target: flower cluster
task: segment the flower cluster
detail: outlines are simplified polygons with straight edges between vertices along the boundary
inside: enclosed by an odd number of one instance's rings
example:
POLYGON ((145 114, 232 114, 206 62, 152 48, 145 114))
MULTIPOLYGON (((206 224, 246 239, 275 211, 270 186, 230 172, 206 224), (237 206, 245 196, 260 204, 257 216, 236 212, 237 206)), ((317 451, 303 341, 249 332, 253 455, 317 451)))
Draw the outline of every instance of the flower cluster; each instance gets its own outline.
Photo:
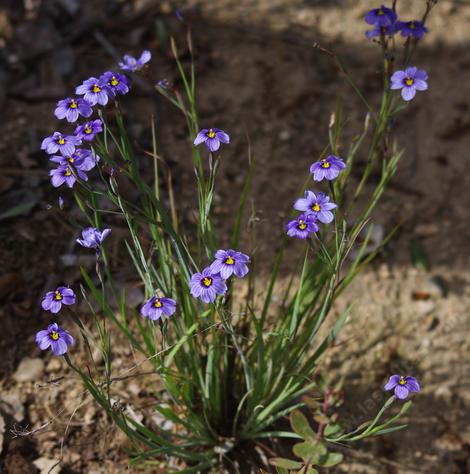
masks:
MULTIPOLYGON (((49 156, 50 161, 58 164, 57 168, 50 170, 51 182, 55 188, 65 184, 71 189, 78 178, 86 182, 88 178, 85 172, 92 170, 100 159, 93 150, 77 148, 85 142, 92 142, 98 133, 103 132, 103 122, 99 119, 93 119, 78 125, 72 135, 65 134, 57 131, 42 141, 41 147, 49 156)), ((107 104, 109 100, 114 100, 118 94, 124 95, 129 91, 130 81, 128 77, 122 74, 106 70, 99 78, 93 77, 86 80, 75 89, 76 97, 69 97, 58 101, 54 114, 59 119, 65 119, 72 124, 82 117, 87 119, 92 116, 94 106, 107 104)), ((67 330, 63 329, 56 323, 48 324, 47 329, 39 331, 36 336, 36 342, 41 350, 45 350, 50 347, 55 355, 63 355, 67 352, 67 348, 74 343, 74 339, 67 330)), ((73 305, 76 301, 76 295, 72 289, 61 285, 55 290, 47 292, 42 300, 41 305, 44 310, 55 314, 59 313, 63 305, 73 305)), ((82 247, 95 249, 98 258, 102 243, 112 229, 101 230, 90 226, 82 231, 82 236, 76 240, 82 247)), ((142 68, 151 58, 151 53, 145 50, 141 57, 137 60, 128 55, 124 57, 123 62, 119 64, 122 70, 135 71, 142 68)), ((175 311, 169 299, 161 298, 161 312, 168 315, 175 311)), ((160 305, 153 301, 154 306, 157 310, 160 305)), ((59 202, 63 202, 63 198, 59 198, 59 202)))
MULTIPOLYGON (((249 271, 248 266, 250 259, 247 255, 235 250, 230 249, 226 250, 219 250, 215 253, 215 257, 211 265, 192 275, 189 283, 190 287, 190 292, 193 297, 201 299, 205 303, 212 303, 216 300, 217 296, 225 294, 227 290, 226 280, 233 275, 239 278, 243 278, 249 271)), ((176 311, 176 301, 170 298, 154 295, 148 299, 142 307, 140 313, 142 317, 155 321, 161 318, 162 315, 168 318, 176 311)))
MULTIPOLYGON (((368 38, 393 36, 396 32, 401 32, 401 35, 409 40, 413 38, 417 40, 421 39, 428 31, 423 22, 423 21, 414 20, 404 22, 399 20, 395 10, 382 5, 381 7, 371 10, 365 15, 365 22, 375 27, 373 29, 366 32, 366 37, 368 38)), ((391 90, 401 90, 401 97, 407 102, 412 100, 415 96, 417 91, 423 91, 428 89, 427 81, 428 77, 426 72, 415 67, 408 67, 404 70, 396 71, 391 77, 391 90)))
MULTIPOLYGON (((66 330, 59 327, 57 323, 51 323, 46 330, 39 331, 36 335, 36 342, 41 350, 45 350, 51 347, 52 351, 55 355, 64 355, 67 351, 67 347, 75 342, 73 338, 66 330)), ((56 289, 46 293, 42 300, 41 305, 44 310, 56 314, 62 309, 62 305, 73 305, 76 301, 76 297, 74 291, 70 288, 61 286, 56 289)))
MULTIPOLYGON (((99 119, 92 119, 79 124, 71 135, 56 131, 50 136, 45 138, 42 142, 41 147, 48 155, 54 155, 49 160, 59 165, 50 171, 51 183, 55 188, 64 184, 71 189, 77 180, 87 181, 86 172, 91 170, 98 162, 100 158, 91 150, 77 148, 85 144, 89 144, 95 139, 96 135, 103 131, 103 122, 99 119), (77 155, 86 155, 86 159, 77 159, 77 155), (60 156, 55 155, 60 152, 60 156)), ((75 88, 75 96, 66 98, 58 101, 54 113, 57 118, 72 123, 76 122, 81 117, 88 119, 93 113, 93 107, 99 105, 103 106, 107 105, 108 101, 115 100, 117 96, 127 94, 130 86, 130 80, 126 75, 111 71, 106 71, 98 77, 90 77, 75 88)), ((126 54, 119 66, 126 71, 135 71, 142 68, 150 59, 152 54, 148 51, 144 51, 138 60, 126 54)))
POLYGON ((421 39, 428 31, 423 22, 418 20, 406 21, 399 21, 396 11, 383 5, 381 7, 371 10, 366 14, 365 19, 366 23, 373 26, 374 28, 366 32, 366 37, 369 38, 391 36, 401 31, 401 37, 410 38, 421 39))
MULTIPOLYGON (((286 226, 288 236, 299 238, 304 240, 311 234, 319 231, 318 223, 326 224, 331 223, 334 217, 332 212, 337 206, 335 203, 331 202, 329 196, 321 192, 315 193, 311 190, 307 190, 303 198, 297 199, 294 204, 294 209, 303 212, 294 219, 288 222, 286 226)), ((312 164, 310 170, 314 181, 318 182, 325 179, 329 181, 336 179, 341 171, 345 169, 346 165, 342 159, 334 155, 330 155, 325 158, 312 164)))
POLYGON ((224 295, 227 290, 226 280, 233 275, 239 278, 243 278, 249 271, 248 266, 250 262, 249 256, 235 250, 230 249, 226 250, 218 250, 215 254, 215 258, 211 265, 203 269, 202 272, 193 274, 190 280, 190 291, 192 296, 200 299, 205 303, 213 303, 218 295, 224 295))

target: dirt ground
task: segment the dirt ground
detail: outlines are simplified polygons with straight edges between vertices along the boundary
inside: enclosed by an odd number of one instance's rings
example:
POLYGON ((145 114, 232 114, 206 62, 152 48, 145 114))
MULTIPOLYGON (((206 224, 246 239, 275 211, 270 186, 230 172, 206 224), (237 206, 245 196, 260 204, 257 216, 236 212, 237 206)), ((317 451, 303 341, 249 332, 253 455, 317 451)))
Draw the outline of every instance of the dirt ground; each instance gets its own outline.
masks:
MULTIPOLYGON (((61 458, 61 473, 113 473, 126 471, 125 439, 82 392, 82 387, 60 360, 38 351, 33 335, 50 320, 39 309, 40 296, 59 281, 79 286, 78 264, 93 265, 84 254, 73 256, 77 227, 56 207, 59 194, 64 195, 66 212, 78 219, 70 194, 54 191, 47 181, 47 159, 39 149, 41 139, 54 130, 53 105, 84 79, 114 66, 113 55, 149 49, 155 54, 143 84, 136 83, 132 94, 123 101, 134 139, 143 150, 152 147, 148 120, 153 113, 157 119, 160 152, 170 166, 183 218, 190 223, 195 203, 192 191, 193 175, 183 121, 150 87, 163 77, 176 82, 176 73, 168 51, 167 35, 172 34, 183 44, 184 26, 175 18, 171 3, 152 0, 98 1, 50 0, 21 1, 5 0, 0 3, 0 276, 0 415, 0 438, 4 436, 0 459, 0 471, 12 474, 46 472, 61 458), (19 362, 30 364, 31 380, 19 381, 19 362), (17 215, 9 218, 4 214, 14 207, 17 215), (42 359, 32 364, 25 357, 42 359)), ((400 222, 400 231, 372 265, 350 287, 335 310, 354 303, 351 319, 325 363, 334 378, 344 377, 347 403, 344 409, 353 424, 374 415, 381 400, 381 386, 390 372, 404 371, 419 377, 423 388, 406 420, 411 424, 405 431, 345 449, 346 462, 334 472, 397 474, 428 473, 462 474, 470 472, 470 288, 469 246, 470 196, 470 80, 470 5, 462 1, 441 1, 428 19, 430 32, 421 45, 414 63, 429 72, 430 90, 418 96, 394 125, 397 138, 406 151, 398 173, 373 219, 388 231, 400 222), (410 255, 412 246, 424 252, 428 269, 416 268, 410 255)), ((372 103, 378 102, 381 84, 378 69, 380 57, 376 46, 364 38, 363 12, 376 4, 357 0, 190 0, 181 8, 195 39, 201 125, 213 124, 231 133, 232 145, 225 148, 216 197, 216 223, 222 236, 229 235, 236 195, 246 179, 248 135, 257 164, 253 194, 257 218, 257 258, 261 269, 269 271, 285 218, 309 167, 326 143, 329 118, 340 95, 348 119, 342 146, 347 151, 348 139, 359 132, 366 111, 330 60, 311 46, 315 41, 342 56, 351 74, 372 103)), ((116 387, 143 407, 150 395, 138 378, 116 387)), ((398 13, 407 18, 419 17, 425 1, 398 1, 398 13)), ((117 343, 115 365, 125 371, 130 355, 126 347, 117 343)), ((119 276, 123 285, 132 285, 129 271, 122 269, 119 276)), ((114 226, 110 247, 116 246, 122 233, 114 226)), ((133 297, 139 302, 141 290, 134 287, 133 297)), ((289 250, 295 253, 298 243, 292 243, 289 250)))

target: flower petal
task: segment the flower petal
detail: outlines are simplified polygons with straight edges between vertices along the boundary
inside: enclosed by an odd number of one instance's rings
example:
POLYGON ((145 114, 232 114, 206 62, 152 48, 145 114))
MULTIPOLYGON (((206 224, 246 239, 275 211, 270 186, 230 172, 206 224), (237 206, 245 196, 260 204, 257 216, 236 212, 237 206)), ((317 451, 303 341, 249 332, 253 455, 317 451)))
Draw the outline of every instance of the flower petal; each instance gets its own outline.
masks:
POLYGON ((409 86, 411 87, 405 87, 403 88, 401 93, 402 97, 405 101, 410 101, 415 97, 416 93, 416 88, 413 86, 409 86))
POLYGON ((397 384, 394 391, 395 395, 397 398, 402 400, 407 398, 409 394, 409 390, 403 385, 397 384))
POLYGON ((392 375, 387 383, 384 387, 384 390, 388 391, 394 388, 398 383, 400 379, 400 376, 398 375, 392 375))

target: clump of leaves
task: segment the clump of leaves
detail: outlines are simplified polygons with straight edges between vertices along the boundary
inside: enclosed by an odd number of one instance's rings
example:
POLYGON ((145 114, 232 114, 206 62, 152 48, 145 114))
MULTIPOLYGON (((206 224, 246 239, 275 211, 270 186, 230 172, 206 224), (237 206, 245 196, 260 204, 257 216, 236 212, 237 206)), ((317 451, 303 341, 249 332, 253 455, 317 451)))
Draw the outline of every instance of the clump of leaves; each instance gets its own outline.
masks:
POLYGON ((290 422, 292 430, 300 441, 293 446, 293 453, 298 459, 294 460, 278 457, 270 459, 270 464, 276 467, 278 474, 319 474, 318 468, 330 468, 342 462, 344 456, 340 453, 331 451, 328 447, 333 444, 352 442, 369 437, 382 435, 403 429, 408 425, 395 423, 411 408, 412 401, 408 401, 402 404, 398 413, 380 422, 384 413, 396 400, 395 396, 388 398, 375 417, 371 420, 364 422, 357 428, 350 432, 345 431, 338 419, 337 409, 343 402, 343 393, 340 383, 331 388, 322 380, 319 385, 323 386, 324 394, 322 403, 317 399, 305 397, 303 401, 310 411, 308 418, 300 409, 293 411, 290 415, 290 422))
POLYGON ((290 415, 290 422, 292 430, 302 440, 293 446, 293 454, 302 461, 293 460, 279 457, 270 459, 270 463, 275 466, 279 474, 289 474, 293 473, 304 474, 318 474, 317 467, 329 468, 339 464, 343 459, 343 454, 329 451, 326 441, 327 437, 337 434, 341 431, 337 412, 329 416, 329 411, 340 406, 343 400, 340 384, 333 388, 326 391, 322 404, 316 399, 305 397, 304 401, 310 410, 312 419, 317 425, 316 432, 312 427, 307 417, 299 410, 293 411, 290 415))

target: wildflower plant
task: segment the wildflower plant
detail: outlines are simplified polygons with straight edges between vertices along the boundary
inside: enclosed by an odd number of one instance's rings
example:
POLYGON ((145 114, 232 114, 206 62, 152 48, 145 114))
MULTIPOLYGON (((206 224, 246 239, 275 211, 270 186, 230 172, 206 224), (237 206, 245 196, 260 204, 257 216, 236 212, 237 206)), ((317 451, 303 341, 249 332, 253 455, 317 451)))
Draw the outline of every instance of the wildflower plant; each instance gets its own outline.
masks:
MULTIPOLYGON (((118 100, 131 89, 131 78, 125 74, 137 74, 152 58, 147 50, 137 59, 127 54, 119 64, 123 72, 107 71, 85 80, 74 92, 84 98, 60 100, 55 115, 73 123, 81 115, 72 135, 55 132, 41 144, 57 167, 51 173, 53 186, 68 184, 84 217, 76 242, 84 251, 95 250, 96 264, 94 273, 82 268, 83 284, 78 295, 65 286, 45 294, 43 308, 54 313, 61 323, 65 313, 71 315, 90 361, 97 345, 105 361, 81 367, 73 353, 71 335, 55 323, 35 336, 39 347, 63 356, 91 394, 132 443, 131 464, 142 462, 165 463, 169 457, 181 460, 174 472, 220 471, 220 464, 227 463, 240 444, 267 438, 295 438, 303 445, 293 451, 300 459, 289 466, 295 469, 305 466, 305 472, 315 472, 313 465, 328 467, 341 461, 342 456, 329 451, 328 444, 349 442, 403 428, 395 423, 405 410, 379 424, 385 409, 420 387, 413 377, 392 376, 385 389, 395 391, 375 419, 351 432, 318 416, 310 423, 300 410, 310 404, 303 397, 321 390, 314 375, 321 369, 321 358, 335 340, 351 311, 350 307, 333 321, 332 304, 381 248, 365 255, 369 237, 356 244, 404 155, 393 140, 390 122, 407 105, 395 91, 396 67, 408 72, 419 35, 405 34, 405 57, 392 60, 393 44, 381 28, 395 26, 399 18, 394 8, 382 6, 366 14, 365 22, 379 28, 378 39, 383 61, 383 94, 378 112, 347 77, 368 108, 363 130, 347 147, 341 141, 343 123, 339 106, 329 127, 329 142, 323 153, 305 165, 308 186, 299 182, 299 195, 292 197, 292 215, 279 230, 280 249, 272 265, 272 273, 260 297, 260 276, 256 274, 256 252, 245 236, 244 216, 254 163, 250 160, 248 178, 242 190, 228 249, 223 249, 212 215, 212 203, 220 157, 231 142, 242 139, 217 128, 202 128, 198 120, 194 61, 186 69, 180 61, 175 40, 170 43, 183 86, 182 91, 161 80, 155 88, 180 111, 188 129, 188 155, 192 156, 196 176, 198 220, 194 227, 183 233, 171 186, 157 150, 155 127, 152 121, 153 149, 144 155, 134 149, 118 100), (166 389, 163 398, 152 376, 145 382, 146 390, 155 395, 152 410, 163 416, 172 426, 150 424, 116 408, 114 386, 120 375, 113 366, 113 337, 119 330, 140 362, 127 370, 136 376, 145 362, 166 389), (119 250, 127 253, 146 293, 140 307, 132 307, 112 277, 119 265, 107 252, 117 214, 128 230, 119 250), (292 277, 279 305, 272 300, 280 285, 282 259, 287 255, 290 261, 300 257, 299 275, 292 277), (137 198, 131 201, 120 191, 120 176, 135 186, 137 198), (368 158, 358 182, 350 177, 360 153, 368 158), (86 301, 90 315, 79 315, 68 307, 78 299, 86 301), (369 181, 373 170, 381 175, 377 184, 369 181), (290 415, 292 430, 286 429, 283 420, 290 415), (287 246, 292 237, 300 239, 296 247, 287 246), (345 259, 356 246, 352 264, 345 259), (354 225, 350 225, 351 208, 355 213, 354 225), (93 107, 93 116, 80 100, 93 107), (366 204, 359 209, 358 198, 366 204)), ((422 30, 434 2, 429 0, 422 20, 414 24, 422 30)), ((286 462, 273 462, 284 472, 290 472, 286 462)), ((194 45, 188 32, 188 46, 192 58, 194 45)))

